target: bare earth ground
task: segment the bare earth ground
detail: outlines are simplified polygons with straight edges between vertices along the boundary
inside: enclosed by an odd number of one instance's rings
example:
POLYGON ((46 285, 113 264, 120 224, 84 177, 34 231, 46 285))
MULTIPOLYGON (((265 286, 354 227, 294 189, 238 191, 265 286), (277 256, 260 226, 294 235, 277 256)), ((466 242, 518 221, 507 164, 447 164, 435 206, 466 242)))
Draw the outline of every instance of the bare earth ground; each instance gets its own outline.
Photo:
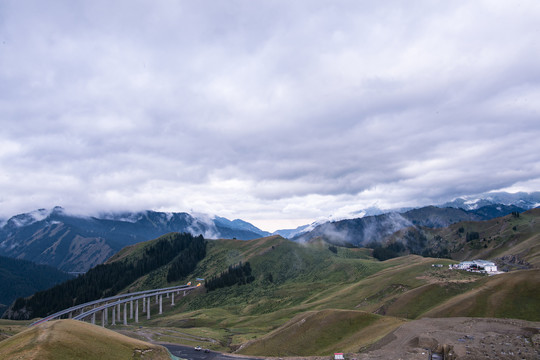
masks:
POLYGON ((370 359, 427 359, 430 350, 440 353, 445 353, 445 359, 473 360, 478 359, 540 359, 540 323, 508 319, 480 318, 425 318, 404 324, 393 332, 371 347, 370 351, 353 357, 359 360, 370 359))
MULTIPOLYGON (((532 322, 510 319, 480 318, 426 318, 406 323, 361 353, 351 354, 345 354, 345 359, 355 359, 359 360, 378 359, 426 360, 431 352, 445 354, 445 360, 508 359, 527 359, 536 360, 540 359, 540 322, 532 322)), ((333 359, 332 353, 327 356, 301 357, 291 357, 285 359, 290 360, 308 359, 312 360, 333 359)), ((152 341, 152 331, 145 331, 139 332, 139 336, 152 341)), ((224 354, 227 358, 242 355, 224 354)))

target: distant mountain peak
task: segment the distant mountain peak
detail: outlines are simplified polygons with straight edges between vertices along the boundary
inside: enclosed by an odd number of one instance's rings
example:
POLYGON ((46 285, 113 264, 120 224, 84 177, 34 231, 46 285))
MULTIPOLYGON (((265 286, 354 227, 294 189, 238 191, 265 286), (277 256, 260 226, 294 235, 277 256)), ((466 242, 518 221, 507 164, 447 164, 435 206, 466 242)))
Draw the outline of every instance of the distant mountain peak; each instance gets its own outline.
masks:
POLYGON ((13 227, 21 227, 30 225, 36 222, 41 221, 45 219, 50 216, 54 209, 52 210, 43 209, 39 209, 28 213, 19 214, 9 219, 7 223, 13 227))
POLYGON ((540 192, 533 192, 529 193, 523 192, 512 193, 504 192, 490 192, 481 194, 461 196, 454 199, 439 206, 448 207, 461 208, 467 210, 475 210, 488 205, 500 204, 510 206, 512 205, 520 207, 527 210, 538 207, 540 204, 540 192))

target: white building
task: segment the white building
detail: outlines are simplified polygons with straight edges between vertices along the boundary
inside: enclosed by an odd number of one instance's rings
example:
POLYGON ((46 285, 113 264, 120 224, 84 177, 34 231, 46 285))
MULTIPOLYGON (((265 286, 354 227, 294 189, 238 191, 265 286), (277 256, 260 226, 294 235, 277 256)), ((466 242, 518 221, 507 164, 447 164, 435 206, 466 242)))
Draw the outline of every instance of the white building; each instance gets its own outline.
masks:
POLYGON ((452 266, 452 268, 457 269, 461 269, 469 271, 476 271, 490 273, 498 273, 497 266, 493 262, 482 260, 477 259, 472 261, 464 261, 458 264, 452 266))
POLYGON ((475 260, 473 261, 481 271, 483 268, 483 270, 489 273, 493 272, 497 272, 497 266, 492 262, 484 260, 475 260))

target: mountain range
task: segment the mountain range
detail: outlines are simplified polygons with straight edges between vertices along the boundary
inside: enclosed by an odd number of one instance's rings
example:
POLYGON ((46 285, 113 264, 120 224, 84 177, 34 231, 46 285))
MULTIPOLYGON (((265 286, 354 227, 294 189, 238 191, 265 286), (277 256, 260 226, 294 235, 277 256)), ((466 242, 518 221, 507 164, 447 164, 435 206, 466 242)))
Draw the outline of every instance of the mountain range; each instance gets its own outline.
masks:
POLYGON ((43 209, 11 217, 0 229, 0 255, 32 261, 41 264, 47 264, 67 272, 84 272, 96 265, 102 263, 125 246, 153 239, 168 232, 184 232, 196 235, 202 234, 207 238, 234 238, 245 240, 263 237, 269 234, 242 220, 231 221, 221 217, 196 216, 185 213, 170 213, 147 211, 131 213, 104 214, 93 217, 85 217, 67 214, 61 206, 50 210, 43 209))
POLYGON ((492 192, 490 193, 485 193, 473 196, 469 196, 459 197, 449 202, 444 203, 439 207, 450 207, 461 208, 467 210, 474 210, 484 206, 498 204, 517 206, 528 210, 540 206, 540 192, 533 192, 529 193, 523 192, 512 193, 504 192, 492 192))
MULTIPOLYGON (((0 223, 0 256, 29 260, 39 264, 46 264, 67 272, 85 272, 94 266, 102 263, 125 246, 156 238, 170 232, 184 232, 212 239, 224 238, 246 240, 272 235, 241 219, 231 220, 222 217, 199 214, 157 212, 153 211, 110 213, 105 213, 95 216, 71 215, 59 206, 52 209, 42 209, 14 216, 0 223)), ((540 205, 540 192, 530 193, 490 193, 477 197, 459 198, 438 207, 432 206, 388 212, 373 207, 362 212, 357 218, 337 221, 320 221, 294 229, 275 231, 275 235, 303 242, 320 237, 332 243, 354 246, 361 246, 380 241, 396 232, 409 227, 441 228, 460 221, 475 221, 486 220, 516 212, 521 212, 540 205)))
MULTIPOLYGON (((515 206, 522 211, 532 209, 540 206, 540 192, 533 192, 529 193, 523 192, 512 193, 504 192, 491 192, 476 195, 466 196, 456 198, 451 201, 436 205, 434 207, 443 208, 452 208, 461 209, 469 211, 473 210, 477 210, 483 207, 487 210, 490 209, 496 209, 498 205, 515 206), (494 207, 489 207, 492 205, 497 205, 494 207)), ((317 227, 326 223, 337 222, 343 220, 348 220, 393 213, 404 213, 418 208, 381 209, 375 206, 370 207, 353 213, 346 219, 332 220, 332 218, 320 219, 308 225, 304 225, 300 226, 295 229, 289 229, 277 230, 272 234, 282 236, 289 239, 298 238, 301 234, 310 232, 317 227)), ((493 213, 490 218, 502 215, 493 213)), ((443 226, 448 225, 453 222, 450 222, 443 226)))
POLYGON ((291 240, 305 242, 320 238, 332 243, 341 245, 364 246, 380 242, 385 238, 403 229, 413 227, 442 228, 461 221, 483 221, 507 215, 513 212, 519 213, 527 210, 513 205, 489 205, 473 210, 467 210, 452 207, 442 208, 431 206, 410 210, 402 213, 394 212, 373 216, 324 223, 315 227, 310 231, 299 234, 291 240))

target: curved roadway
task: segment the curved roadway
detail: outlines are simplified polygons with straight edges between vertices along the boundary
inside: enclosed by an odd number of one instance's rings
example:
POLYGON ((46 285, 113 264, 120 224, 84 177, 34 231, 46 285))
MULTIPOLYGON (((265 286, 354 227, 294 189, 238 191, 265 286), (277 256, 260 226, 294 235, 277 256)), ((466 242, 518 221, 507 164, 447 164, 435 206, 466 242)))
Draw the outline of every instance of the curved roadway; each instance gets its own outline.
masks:
POLYGON ((97 300, 74 306, 60 311, 43 318, 29 325, 32 326, 45 322, 79 310, 83 310, 87 307, 105 303, 90 310, 82 313, 74 317, 74 319, 80 320, 98 311, 130 301, 157 295, 161 295, 178 291, 183 291, 195 289, 196 286, 182 285, 178 286, 158 289, 155 289, 123 294, 97 300), (114 302, 107 303, 112 300, 114 302))

